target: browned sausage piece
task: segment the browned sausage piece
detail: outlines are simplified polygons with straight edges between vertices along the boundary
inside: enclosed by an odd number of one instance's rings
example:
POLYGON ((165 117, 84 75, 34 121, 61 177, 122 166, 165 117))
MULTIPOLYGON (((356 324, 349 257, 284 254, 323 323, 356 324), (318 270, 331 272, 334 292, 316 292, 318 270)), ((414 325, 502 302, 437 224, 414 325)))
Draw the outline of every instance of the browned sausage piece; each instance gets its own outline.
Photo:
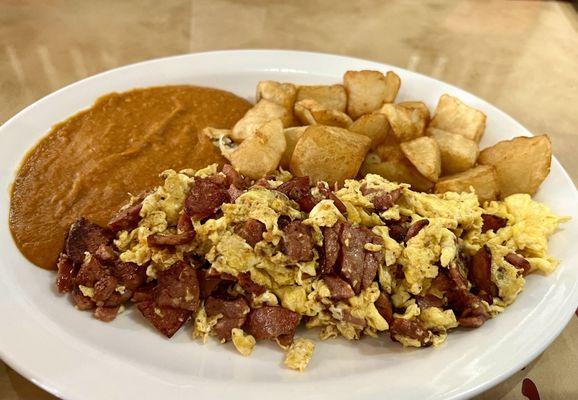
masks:
POLYGON ((157 273, 158 284, 154 290, 156 303, 160 306, 166 306, 194 311, 198 308, 200 299, 200 288, 196 270, 183 261, 179 261, 168 269, 157 273))
POLYGON ((321 267, 321 274, 328 274, 333 273, 335 265, 338 259, 340 250, 340 239, 342 230, 344 225, 342 222, 338 221, 331 227, 323 227, 323 259, 321 267))
POLYGON ((460 326, 475 328, 481 326, 489 317, 489 316, 484 307, 480 298, 465 290, 459 289, 460 290, 455 290, 448 293, 448 300, 450 306, 456 315, 460 326))
POLYGON ((113 262, 118 259, 118 255, 114 250, 113 246, 109 245, 101 244, 98 248, 94 255, 98 260, 104 264, 109 264, 113 262))
POLYGON ((235 328, 241 328, 246 320, 246 316, 241 318, 222 318, 218 320, 211 330, 217 337, 221 341, 230 341, 232 336, 231 331, 235 328))
POLYGON ((523 257, 515 253, 510 253, 505 256, 505 260, 511 264, 516 268, 522 270, 522 275, 526 275, 530 272, 531 268, 531 264, 523 257))
POLYGON ((393 306, 390 299, 388 295, 382 292, 374 304, 378 311, 381 316, 390 324, 393 322, 393 306))
POLYGON ((283 241, 283 249, 285 254, 295 262, 303 262, 312 260, 314 256, 313 249, 313 239, 311 235, 311 228, 303 224, 299 221, 292 221, 282 230, 285 234, 283 241))
POLYGON ((83 262, 76 276, 75 281, 76 285, 81 285, 89 287, 94 287, 95 283, 109 273, 96 257, 90 256, 83 262))
POLYGON ((237 277, 239 285, 247 292, 258 296, 262 294, 266 291, 266 288, 263 286, 254 282, 251 278, 250 273, 246 272, 238 273, 237 277))
POLYGON ((59 293, 65 293, 69 292, 73 289, 75 276, 76 275, 73 263, 67 255, 63 253, 61 253, 58 260, 57 269, 58 267, 56 283, 57 289, 59 293))
POLYGON ((143 201, 147 194, 143 194, 138 197, 132 205, 128 205, 120 210, 116 215, 112 217, 108 224, 108 228, 115 232, 118 232, 124 230, 131 230, 137 226, 141 219, 140 214, 141 208, 142 210, 143 201))
POLYGON ((128 290, 134 290, 138 288, 145 283, 146 279, 146 265, 140 266, 134 263, 124 262, 117 260, 111 267, 111 272, 118 280, 120 284, 125 286, 128 290))
POLYGON ((395 205, 402 195, 404 191, 400 188, 396 189, 392 191, 388 192, 384 190, 374 189, 368 189, 364 187, 362 189, 362 193, 366 195, 374 193, 370 200, 373 205, 374 209, 379 212, 387 210, 395 205))
POLYGON ((237 234, 243 238, 251 247, 254 247, 258 242, 262 240, 263 235, 266 231, 265 225, 261 222, 255 219, 250 218, 239 226, 237 230, 237 234))
POLYGON ((190 192, 185 201, 185 210, 188 215, 193 218, 199 220, 212 216, 220 207, 224 203, 229 201, 230 199, 227 189, 210 178, 196 178, 190 191, 190 192))
POLYGON ((492 298, 498 296, 498 289, 495 283, 491 279, 491 275, 492 255, 490 249, 484 244, 471 259, 469 271, 470 279, 479 292, 479 296, 485 299, 491 304, 492 298))
POLYGON ((495 215, 489 214, 482 214, 483 225, 481 231, 483 233, 489 230, 494 231, 494 232, 506 226, 507 224, 507 219, 495 215))
POLYGON ((205 301, 205 313, 210 317, 218 314, 222 314, 224 318, 244 318, 249 313, 250 309, 246 300, 242 297, 232 300, 227 300, 210 296, 205 301))
POLYGON ((92 254, 94 254, 102 244, 107 245, 113 240, 113 233, 109 230, 93 223, 84 218, 80 218, 71 225, 65 245, 66 253, 75 264, 79 265, 83 262, 85 254, 87 251, 92 254))
POLYGON ((364 247, 366 243, 378 243, 378 238, 367 227, 354 227, 349 224, 344 224, 340 240, 340 249, 341 273, 346 280, 350 283, 355 293, 359 293, 360 290, 368 287, 375 277, 379 265, 381 261, 381 252, 367 252, 364 247))
POLYGON ((115 277, 107 273, 107 274, 97 281, 94 285, 94 291, 93 300, 99 305, 109 298, 115 290, 117 286, 117 281, 115 277))
POLYGON ((425 219, 423 219, 415 222, 409 227, 405 236, 405 242, 409 241, 409 240, 417 235, 423 228, 429 224, 429 220, 425 219))
POLYGON ((118 314, 119 307, 104 307, 100 306, 102 307, 97 307, 94 311, 94 317, 104 322, 110 322, 115 319, 118 314))
POLYGON ((444 303, 443 299, 440 298, 429 294, 425 296, 417 296, 416 299, 417 304, 421 310, 422 309, 423 309, 431 307, 437 307, 442 308, 444 307, 444 303))
POLYGON ((283 335, 288 335, 293 336, 297 327, 300 318, 299 314, 279 306, 266 306, 257 309, 253 309, 249 314, 245 325, 248 332, 258 340, 269 339, 273 339, 283 335))
POLYGON ((225 175, 227 180, 226 179, 226 184, 230 186, 231 185, 236 188, 241 190, 246 189, 250 186, 249 185, 245 178, 244 178, 235 170, 233 166, 229 164, 224 164, 222 170, 225 175))
POLYGON ((327 275, 323 277, 323 280, 327 286, 331 294, 331 299, 337 301, 347 299, 355 295, 355 294, 349 283, 335 275, 327 275))
POLYGON ((425 344, 426 340, 428 339, 429 335, 428 331, 424 329, 419 322, 411 321, 406 319, 400 318, 394 318, 392 323, 390 326, 390 332, 392 337, 397 334, 417 340, 422 344, 425 344))
POLYGON ((174 234, 152 234, 147 237, 147 244, 152 247, 161 247, 182 245, 190 243, 194 238, 197 233, 193 230, 189 231, 174 234))
POLYGON ((194 231, 194 227, 192 222, 190 216, 184 212, 182 213, 181 213, 177 222, 177 232, 181 233, 184 232, 189 232, 194 231))
POLYGON ((153 326, 167 337, 171 338, 191 316, 192 312, 188 310, 156 305, 154 301, 144 301, 137 304, 137 308, 141 313, 153 326))
POLYGON ((83 295, 78 288, 74 288, 72 291, 72 296, 73 300, 75 303, 76 307, 80 310, 90 310, 94 308, 95 307, 95 303, 88 297, 83 295))

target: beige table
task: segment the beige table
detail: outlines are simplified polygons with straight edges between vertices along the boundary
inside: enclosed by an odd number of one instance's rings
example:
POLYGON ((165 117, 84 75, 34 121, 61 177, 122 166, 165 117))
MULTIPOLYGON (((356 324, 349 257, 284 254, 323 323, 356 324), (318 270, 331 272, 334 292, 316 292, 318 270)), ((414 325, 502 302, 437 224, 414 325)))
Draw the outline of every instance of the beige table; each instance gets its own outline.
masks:
MULTIPOLYGON (((514 1, 393 1, 365 0, 347 1, 199 0, 181 1, 135 0, 65 1, 1 0, 0 5, 0 122, 4 122, 22 108, 58 88, 95 73, 133 62, 175 54, 222 49, 249 48, 276 48, 310 50, 362 57, 403 67, 452 83, 491 102, 515 118, 535 133, 547 132, 551 135, 555 154, 576 182, 578 175, 578 5, 565 2, 514 1)), ((482 395, 480 399, 523 399, 522 382, 527 378, 534 382, 542 399, 578 399, 578 317, 573 319, 563 333, 538 359, 497 387, 482 395)), ((53 398, 0 362, 0 399, 49 399, 53 398)))

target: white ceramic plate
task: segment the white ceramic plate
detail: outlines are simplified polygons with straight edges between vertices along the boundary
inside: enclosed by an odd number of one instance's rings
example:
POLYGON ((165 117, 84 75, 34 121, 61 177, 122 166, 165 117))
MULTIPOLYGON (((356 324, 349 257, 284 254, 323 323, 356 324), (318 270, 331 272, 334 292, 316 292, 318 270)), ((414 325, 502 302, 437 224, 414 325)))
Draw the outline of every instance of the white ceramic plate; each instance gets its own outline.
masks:
POLYGON ((8 190, 19 162, 27 150, 56 123, 93 103, 96 98, 106 93, 153 85, 192 84, 226 89, 253 101, 257 81, 267 79, 307 84, 340 82, 344 71, 351 69, 394 70, 403 80, 398 100, 423 99, 433 111, 440 94, 450 93, 486 113, 488 122, 482 146, 515 136, 530 134, 524 127, 488 103, 464 91, 439 81, 399 68, 358 59, 322 54, 282 51, 229 51, 179 56, 139 63, 100 74, 64 88, 31 105, 0 128, 0 208, 5 222, 0 226, 0 356, 5 362, 43 388, 65 399, 194 398, 226 398, 315 399, 324 398, 339 399, 387 397, 397 399, 453 399, 470 397, 498 383, 523 367, 547 347, 566 325, 578 304, 578 253, 572 247, 578 235, 577 192, 571 180, 557 161, 553 160, 550 176, 543 184, 537 199, 546 203, 557 213, 574 217, 551 239, 551 253, 563 261, 555 273, 547 277, 531 276, 524 291, 516 302, 501 315, 476 330, 458 330, 450 335, 446 343, 437 349, 407 350, 385 338, 348 342, 341 340, 319 342, 306 374, 289 371, 282 366, 283 355, 273 344, 260 344, 249 359, 238 355, 231 345, 223 346, 211 341, 205 346, 191 339, 190 329, 183 329, 170 341, 151 329, 136 312, 129 311, 109 324, 99 322, 86 313, 76 311, 66 297, 58 296, 54 289, 54 274, 35 267, 25 260, 13 243, 7 223, 9 204, 8 190))

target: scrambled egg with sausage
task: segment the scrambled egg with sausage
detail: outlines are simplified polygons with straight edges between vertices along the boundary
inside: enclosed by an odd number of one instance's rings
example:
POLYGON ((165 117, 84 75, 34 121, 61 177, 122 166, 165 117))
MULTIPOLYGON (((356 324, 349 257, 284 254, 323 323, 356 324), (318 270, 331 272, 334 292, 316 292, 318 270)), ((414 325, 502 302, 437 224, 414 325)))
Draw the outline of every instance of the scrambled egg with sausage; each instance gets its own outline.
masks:
MULTIPOLYGON (((266 305, 281 306, 300 315, 302 326, 317 329, 322 340, 340 336, 354 341, 365 335, 377 337, 386 333, 402 345, 417 347, 442 344, 449 332, 460 325, 465 312, 448 304, 447 289, 439 282, 460 272, 466 290, 479 297, 477 315, 482 311, 493 317, 514 301, 525 285, 525 273, 505 259, 508 254, 515 253, 527 261, 531 268, 528 272, 551 273, 559 263, 548 254, 547 241, 563 220, 526 194, 516 194, 481 206, 475 193, 426 194, 410 190, 409 185, 390 182, 377 175, 368 174, 363 180, 349 180, 331 197, 323 197, 318 186, 309 191, 317 203, 309 212, 303 211, 298 203, 275 189, 292 178, 286 171, 279 172, 260 185, 252 185, 232 202, 224 203, 215 215, 204 220, 193 220, 196 236, 192 243, 165 248, 148 246, 147 236, 157 233, 177 233, 176 225, 188 193, 197 179, 221 174, 214 165, 199 171, 163 171, 164 183, 145 198, 140 213, 142 219, 137 228, 119 233, 115 244, 121 251, 120 260, 146 266, 149 278, 189 255, 203 256, 213 272, 236 277, 245 272, 254 283, 265 289, 260 295, 247 293, 238 285, 230 290, 248 297, 252 308, 266 305), (365 228, 379 240, 364 244, 364 252, 378 255, 379 264, 373 282, 349 297, 337 299, 319 271, 324 259, 324 231, 340 223, 365 228), (296 262, 282 249, 286 234, 281 221, 299 221, 309 228, 313 247, 310 259, 296 262), (460 260, 473 258, 485 245, 491 253, 489 285, 495 285, 497 292, 488 298, 477 292, 466 263, 460 260), (257 220, 265 227, 261 239, 252 247, 238 232, 237 226, 250 219, 257 220), (377 209, 373 200, 377 193, 392 193, 396 191, 401 195, 390 207, 377 209), (484 229, 483 214, 490 214, 504 220, 504 226, 497 229, 484 229), (409 229, 420 220, 418 233, 400 238, 394 235, 394 229, 409 229), (391 304, 391 315, 383 311, 379 296, 385 296, 391 304)), ((314 345, 309 340, 297 339, 287 346, 286 366, 303 371, 312 356, 314 345)), ((194 320, 194 337, 206 340, 220 316, 208 318, 202 305, 194 320)), ((232 331, 232 342, 242 355, 249 355, 255 345, 255 338, 238 328, 232 331)))

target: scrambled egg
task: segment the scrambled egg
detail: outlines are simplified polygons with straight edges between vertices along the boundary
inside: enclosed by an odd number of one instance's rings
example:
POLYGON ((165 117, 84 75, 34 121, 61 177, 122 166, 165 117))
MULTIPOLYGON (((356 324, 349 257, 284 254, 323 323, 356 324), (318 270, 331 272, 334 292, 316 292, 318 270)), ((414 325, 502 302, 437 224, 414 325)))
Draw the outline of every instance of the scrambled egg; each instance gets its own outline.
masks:
MULTIPOLYGON (((174 233, 188 191, 196 178, 217 174, 216 165, 199 171, 163 171, 164 183, 145 198, 141 212, 142 220, 134 230, 120 232, 115 243, 121 251, 120 259, 147 267, 147 275, 154 280, 157 271, 165 269, 191 252, 206 258, 214 270, 235 276, 242 272, 248 272, 252 280, 266 288, 265 294, 250 297, 251 307, 279 304, 304 316, 307 328, 320 328, 320 337, 324 340, 338 336, 354 341, 365 335, 375 336, 389 330, 389 326, 375 305, 381 293, 389 295, 396 312, 394 317, 418 322, 431 334, 428 343, 439 346, 445 339, 448 332, 459 325, 453 310, 436 307, 419 308, 416 296, 439 295, 431 284, 441 271, 455 264, 460 252, 471 256, 485 244, 490 248, 492 255, 491 279, 497 286, 499 295, 491 306, 485 303, 493 317, 512 303, 524 287, 525 281, 519 270, 505 260, 507 253, 518 253, 529 261, 533 271, 553 272, 558 262, 547 254, 547 241, 564 219, 554 215, 545 205, 535 202, 528 195, 518 194, 481 206, 474 193, 425 194, 410 190, 408 185, 390 182, 377 175, 368 174, 364 180, 347 180, 342 188, 335 193, 345 206, 346 212, 342 214, 331 200, 322 200, 308 213, 302 212, 297 204, 282 193, 254 185, 232 203, 223 204, 217 217, 202 222, 194 221, 196 236, 192 244, 177 246, 172 250, 151 248, 147 244, 147 236, 154 233, 174 233), (332 226, 339 220, 347 221, 356 226, 368 226, 382 241, 366 245, 366 251, 382 251, 383 259, 374 282, 366 289, 346 300, 332 301, 329 289, 317 274, 323 241, 322 228, 332 226), (281 217, 300 220, 312 228, 315 245, 313 261, 295 263, 281 251, 283 234, 277 223, 281 217), (405 243, 394 240, 385 221, 396 221, 403 217, 409 219, 410 223, 427 218, 428 224, 405 243), (363 194, 368 189, 391 191, 398 189, 403 193, 396 205, 380 213, 375 211, 370 197, 363 194), (262 222, 266 229, 262 240, 253 247, 237 234, 235 227, 251 218, 262 222), (481 232, 485 213, 505 218, 508 225, 496 231, 481 232)), ((311 357, 314 346, 310 341, 297 338, 289 348, 285 362, 291 369, 304 370, 311 357)), ((202 306, 194 320, 194 336, 205 341, 220 315, 208 319, 202 306)), ((250 355, 256 339, 236 328, 232 333, 233 344, 242 355, 250 355)), ((267 182, 275 188, 292 177, 287 171, 281 171, 267 182)), ((422 346, 417 340, 396 333, 395 338, 405 346, 422 346)), ((84 295, 91 296, 91 288, 81 288, 84 295)), ((313 188, 312 195, 320 194, 313 188)))
POLYGON ((307 339, 299 338, 294 341, 289 348, 286 355, 284 363, 288 367, 292 369, 297 370, 301 372, 305 370, 313 354, 314 348, 315 346, 313 342, 307 339))

